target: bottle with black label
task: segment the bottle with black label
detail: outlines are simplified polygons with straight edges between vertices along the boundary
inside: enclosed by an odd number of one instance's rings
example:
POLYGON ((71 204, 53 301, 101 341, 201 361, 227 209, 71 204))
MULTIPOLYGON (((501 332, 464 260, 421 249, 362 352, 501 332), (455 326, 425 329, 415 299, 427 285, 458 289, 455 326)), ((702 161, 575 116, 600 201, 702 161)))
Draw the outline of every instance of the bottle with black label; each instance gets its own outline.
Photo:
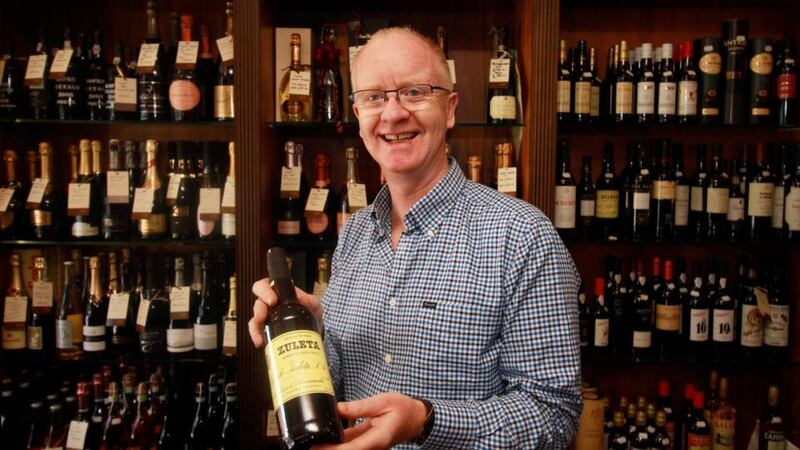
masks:
POLYGON ((167 99, 167 76, 165 54, 158 30, 158 6, 156 0, 147 0, 147 31, 144 44, 158 45, 155 61, 151 60, 145 62, 147 66, 137 64, 137 70, 139 74, 137 89, 139 117, 142 121, 165 120, 169 115, 169 105, 167 99))
POLYGON ((176 142, 177 170, 171 176, 179 178, 177 191, 175 199, 170 211, 170 231, 173 240, 183 240, 190 239, 196 236, 195 209, 197 205, 197 191, 195 178, 189 174, 191 161, 191 142, 183 141, 176 142))
POLYGON ((699 120, 701 124, 714 124, 719 123, 722 97, 721 86, 722 56, 722 41, 717 37, 705 37, 693 41, 698 59, 699 81, 698 91, 699 109, 699 120))
POLYGON ((771 116, 772 87, 771 87, 773 67, 773 41, 769 38, 754 38, 750 40, 750 46, 749 53, 750 57, 748 73, 750 84, 748 96, 748 115, 750 124, 761 124, 770 123, 771 116))
POLYGON ((108 119, 108 112, 106 92, 106 73, 107 69, 103 49, 103 39, 100 30, 94 30, 92 34, 91 48, 89 49, 88 68, 85 82, 87 107, 89 120, 103 120, 108 119))
POLYGON ((745 119, 745 98, 746 94, 745 81, 748 63, 746 52, 748 44, 748 21, 740 19, 731 19, 723 22, 722 34, 723 44, 725 49, 723 65, 724 77, 723 96, 723 124, 743 124, 745 119))

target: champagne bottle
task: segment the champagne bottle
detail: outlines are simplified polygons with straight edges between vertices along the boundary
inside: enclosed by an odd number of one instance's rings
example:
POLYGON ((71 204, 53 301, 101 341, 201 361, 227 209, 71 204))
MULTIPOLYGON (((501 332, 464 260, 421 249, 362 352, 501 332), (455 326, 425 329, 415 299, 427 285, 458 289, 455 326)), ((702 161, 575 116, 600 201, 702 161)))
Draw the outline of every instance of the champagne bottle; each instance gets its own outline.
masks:
POLYGON ((108 299, 102 284, 101 269, 101 260, 96 256, 90 258, 90 267, 89 286, 86 296, 83 301, 86 307, 83 324, 83 334, 84 336, 83 347, 84 352, 87 356, 92 355, 101 355, 105 352, 107 347, 106 336, 106 320, 108 305, 108 299))
POLYGON ((206 120, 212 117, 214 110, 213 100, 214 88, 218 74, 218 67, 213 58, 208 24, 200 24, 200 52, 197 64, 197 70, 201 94, 200 103, 200 112, 198 120, 206 120))
POLYGON ((16 172, 16 166, 17 156, 14 150, 9 149, 4 151, 4 160, 6 168, 5 182, 0 189, 0 196, 7 195, 8 201, 4 210, 0 211, 0 238, 5 239, 19 239, 27 232, 25 206, 25 201, 23 189, 21 182, 17 179, 16 172))
POLYGON ((311 236, 316 239, 323 240, 333 237, 334 231, 334 216, 336 205, 330 179, 330 157, 326 154, 319 154, 315 155, 316 177, 311 194, 324 194, 325 198, 324 201, 319 201, 321 208, 316 205, 311 206, 310 202, 306 205, 305 218, 306 228, 311 236), (313 211, 308 209, 313 207, 313 211))
POLYGON ((229 280, 228 311, 223 320, 223 344, 222 351, 225 356, 235 357, 237 350, 237 312, 236 299, 237 285, 236 276, 235 273, 229 280))
POLYGON ((142 239, 160 239, 166 234, 166 222, 167 208, 165 202, 165 188, 158 172, 158 141, 149 138, 146 142, 146 153, 147 167, 142 188, 153 190, 153 201, 151 211, 145 214, 138 222, 138 230, 142 239))
POLYGON ((467 168, 467 176, 470 181, 477 183, 483 183, 482 178, 482 157, 479 155, 472 155, 468 157, 467 168))
POLYGON ((55 324, 53 316, 53 285, 49 278, 47 271, 47 263, 44 257, 38 255, 34 260, 33 294, 35 295, 37 287, 41 290, 40 299, 32 295, 29 307, 30 311, 27 324, 27 348, 37 354, 50 353, 54 350, 53 333, 55 324))
POLYGON ((158 44, 156 61, 147 61, 148 66, 138 65, 137 70, 139 75, 137 84, 139 119, 144 121, 163 120, 167 119, 169 112, 168 107, 166 79, 168 73, 165 67, 167 63, 161 40, 158 33, 158 6, 156 0, 148 0, 146 5, 147 19, 147 31, 144 44, 158 44))
POLYGON ((297 302, 294 284, 290 275, 284 250, 276 247, 269 250, 267 257, 270 277, 279 300, 278 304, 271 313, 264 331, 267 347, 266 352, 272 397, 281 430, 281 441, 287 449, 301 448, 318 443, 336 443, 342 441, 341 423, 336 414, 336 402, 323 345, 316 319, 307 308, 297 302), (303 367, 316 367, 316 369, 302 369, 298 371, 287 372, 282 368, 295 366, 301 359, 309 363, 303 367), (291 395, 280 388, 288 383, 298 387, 291 395), (299 339, 305 342, 301 355, 297 354, 299 339), (291 376, 291 382, 282 378, 291 376))
POLYGON ((281 115, 281 121, 290 122, 310 122, 313 117, 313 105, 311 84, 312 76, 310 67, 301 63, 301 34, 293 33, 290 39, 290 65, 281 81, 279 91, 279 100, 281 115))
POLYGON ((488 102, 488 121, 492 124, 514 124, 517 118, 516 103, 516 61, 513 52, 509 51, 508 43, 509 39, 509 29, 505 26, 498 26, 491 29, 494 36, 494 46, 493 57, 490 62, 490 68, 488 102))
POLYGON ((31 207, 30 194, 28 201, 28 206, 31 211, 31 223, 33 226, 33 235, 35 239, 43 240, 56 238, 59 233, 59 221, 63 213, 63 200, 53 177, 52 155, 53 150, 49 142, 41 142, 39 145, 39 154, 41 158, 41 169, 40 178, 42 183, 47 183, 44 192, 38 205, 31 207))
POLYGON ((146 259, 144 289, 141 295, 137 317, 136 325, 139 332, 140 351, 145 354, 162 354, 166 349, 166 332, 169 320, 169 305, 168 296, 163 287, 160 274, 161 270, 158 263, 158 258, 153 254, 148 254, 146 259))
MULTIPOLYGON (((197 62, 195 58, 195 61, 175 65, 169 86, 168 93, 169 102, 172 112, 172 118, 176 121, 187 121, 198 120, 202 118, 204 106, 201 89, 201 83, 197 69, 197 62)), ((193 16, 185 14, 180 16, 181 42, 192 42, 192 31, 194 24, 193 16)))
POLYGON ((106 317, 106 325, 110 334, 110 344, 111 348, 122 354, 132 351, 133 337, 133 330, 134 300, 130 288, 129 249, 123 249, 121 259, 117 259, 117 253, 111 251, 108 256, 108 283, 107 296, 121 302, 123 318, 114 320, 106 317))
POLYGON ((101 441, 101 448, 113 448, 114 443, 122 442, 124 438, 124 424, 122 410, 123 405, 119 389, 119 383, 111 381, 108 387, 108 395, 109 401, 108 412, 104 420, 101 441))
POLYGON ((23 282, 21 268, 21 256, 15 253, 10 256, 9 261, 11 268, 11 281, 6 291, 2 329, 2 346, 3 350, 24 350, 27 345, 26 327, 29 311, 29 302, 28 295, 23 282))
POLYGON ((92 33, 91 47, 89 51, 86 77, 85 81, 86 99, 89 120, 104 120, 108 118, 107 100, 105 87, 107 69, 103 51, 103 40, 102 33, 98 30, 94 30, 92 33))
POLYGON ((226 211, 226 208, 232 208, 223 202, 222 206, 221 229, 222 236, 226 239, 231 240, 235 238, 236 234, 235 194, 236 179, 235 162, 235 143, 232 141, 228 143, 229 160, 228 165, 228 173, 222 194, 223 200, 226 194, 233 195, 234 201, 233 208, 226 211), (229 189, 233 191, 230 194, 226 191, 229 189))
POLYGON ((206 417, 207 405, 207 388, 204 383, 198 382, 196 386, 195 397, 195 405, 196 403, 195 413, 185 446, 185 450, 201 450, 205 449, 209 438, 208 433, 206 417))
POLYGON ((221 450, 233 450, 239 448, 238 396, 237 387, 237 383, 227 383, 225 386, 225 393, 226 399, 223 422, 221 433, 221 450))
MULTIPOLYGON (((218 65, 219 71, 216 85, 214 88, 214 118, 221 121, 233 119, 235 115, 234 100, 234 66, 233 61, 226 62, 220 56, 218 65)), ((226 30, 225 35, 233 38, 233 1, 227 1, 225 5, 226 21, 226 30)))
POLYGON ((166 332, 167 346, 168 353, 184 353, 192 351, 194 347, 193 327, 190 315, 191 307, 191 290, 185 276, 185 258, 181 257, 176 257, 174 267, 174 279, 170 301, 170 319, 168 328, 166 332), (176 297, 176 292, 185 291, 187 309, 183 311, 179 311, 177 307, 176 297))
POLYGON ((213 283, 213 261, 209 252, 204 252, 202 263, 202 287, 201 294, 196 316, 194 320, 194 344, 195 348, 198 352, 209 353, 215 353, 219 350, 218 335, 219 321, 220 315, 218 311, 216 294, 213 283))
MULTIPOLYGON (((70 215, 74 215, 74 220, 71 231, 72 236, 77 239, 96 239, 99 234, 100 225, 99 220, 100 218, 99 191, 101 187, 100 181, 92 170, 93 155, 92 150, 92 143, 87 139, 81 139, 79 144, 80 152, 80 168, 78 172, 78 176, 77 183, 70 183, 70 190, 74 195, 78 188, 88 186, 89 193, 88 198, 88 208, 83 208, 82 204, 77 211, 70 210, 70 215)), ((96 141, 99 149, 99 141, 96 141)), ((97 165, 99 168, 99 160, 97 165)))
POLYGON ((61 300, 56 317, 56 346, 59 359, 75 360, 82 358, 83 354, 82 344, 83 340, 83 311, 81 307, 80 298, 75 282, 73 271, 73 261, 64 261, 63 266, 63 286, 61 300))
POLYGON ((101 224, 103 239, 110 240, 118 240, 126 238, 129 234, 130 212, 130 201, 128 193, 132 181, 122 164, 122 151, 119 140, 111 139, 108 146, 109 164, 108 171, 105 175, 105 183, 100 183, 103 194, 103 210, 101 224), (121 185, 122 189, 114 188, 121 185))

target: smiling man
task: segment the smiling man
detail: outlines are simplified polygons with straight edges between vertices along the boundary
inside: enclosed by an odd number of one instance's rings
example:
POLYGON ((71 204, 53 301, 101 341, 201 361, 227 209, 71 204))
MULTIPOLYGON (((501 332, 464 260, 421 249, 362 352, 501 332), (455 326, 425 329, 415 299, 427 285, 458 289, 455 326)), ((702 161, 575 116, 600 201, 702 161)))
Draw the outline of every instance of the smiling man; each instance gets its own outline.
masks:
MULTIPOLYGON (((329 286, 322 300, 301 291, 298 298, 324 322, 326 348, 343 418, 364 419, 346 431, 344 444, 319 446, 326 449, 416 448, 446 449, 469 448, 511 449, 530 448, 566 448, 574 435, 581 406, 577 306, 578 274, 568 253, 548 219, 532 205, 467 180, 455 160, 446 158, 445 133, 454 126, 459 93, 453 92, 444 55, 432 41, 410 29, 392 28, 378 31, 356 57, 352 69, 353 103, 364 145, 383 170, 387 182, 372 204, 352 216, 344 226, 334 255, 329 286)), ((253 342, 260 347, 267 310, 278 302, 266 279, 253 284, 253 293, 258 297, 249 326, 253 342)))

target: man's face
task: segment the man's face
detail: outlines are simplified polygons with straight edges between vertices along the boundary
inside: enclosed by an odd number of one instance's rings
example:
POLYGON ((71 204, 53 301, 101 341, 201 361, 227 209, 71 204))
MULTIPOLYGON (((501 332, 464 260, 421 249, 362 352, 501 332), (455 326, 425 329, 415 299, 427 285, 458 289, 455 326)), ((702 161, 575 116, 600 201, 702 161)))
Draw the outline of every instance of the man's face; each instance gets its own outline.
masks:
MULTIPOLYGON (((455 124, 455 110, 458 100, 457 94, 438 91, 419 109, 408 110, 398 102, 395 93, 390 93, 384 108, 376 110, 359 110, 358 106, 353 107, 360 124, 360 135, 368 151, 386 173, 411 175, 428 173, 443 158, 446 131, 455 124)), ((423 43, 411 36, 399 33, 387 36, 367 47, 360 53, 354 76, 354 91, 369 89, 390 90, 417 84, 427 84, 443 87, 449 86, 447 77, 432 51, 423 43)))

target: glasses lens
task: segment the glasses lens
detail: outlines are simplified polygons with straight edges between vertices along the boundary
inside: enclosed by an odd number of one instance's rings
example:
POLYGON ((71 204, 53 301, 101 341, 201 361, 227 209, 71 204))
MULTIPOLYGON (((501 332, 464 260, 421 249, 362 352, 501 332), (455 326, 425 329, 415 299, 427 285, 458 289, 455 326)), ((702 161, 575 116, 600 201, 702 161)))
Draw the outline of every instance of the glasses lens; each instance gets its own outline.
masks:
POLYGON ((408 104, 412 104, 425 101, 433 93, 430 85, 414 85, 402 88, 397 92, 402 102, 408 104))
POLYGON ((358 92, 354 94, 354 102, 358 105, 362 107, 373 107, 381 105, 384 103, 384 99, 385 93, 379 90, 370 90, 368 91, 364 91, 358 92))

